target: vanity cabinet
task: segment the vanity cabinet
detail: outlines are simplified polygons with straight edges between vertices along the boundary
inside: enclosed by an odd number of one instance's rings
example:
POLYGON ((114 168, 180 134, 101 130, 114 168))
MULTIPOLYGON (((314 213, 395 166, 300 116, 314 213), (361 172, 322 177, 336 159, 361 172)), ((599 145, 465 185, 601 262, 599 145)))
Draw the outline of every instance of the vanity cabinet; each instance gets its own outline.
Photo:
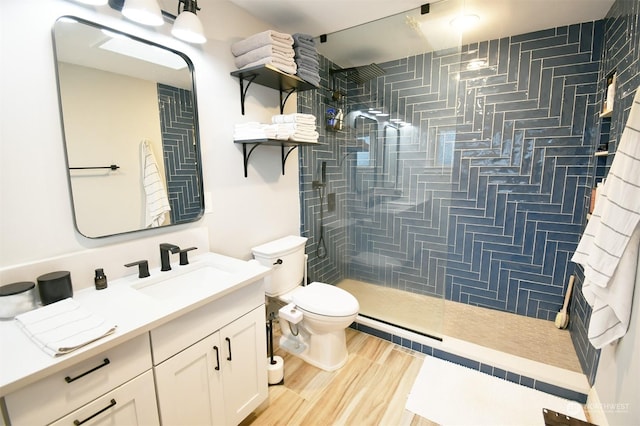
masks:
POLYGON ((64 426, 85 424, 94 426, 103 425, 128 425, 132 426, 153 425, 158 425, 159 421, 155 396, 153 375, 152 371, 147 371, 141 375, 51 424, 53 426, 64 426))
POLYGON ((227 425, 238 424, 268 398, 265 319, 264 284, 261 280, 187 314, 151 331, 151 335, 157 396, 161 421, 166 426, 193 424, 204 425, 227 425))
POLYGON ((227 425, 238 424, 268 398, 264 280, 259 278, 255 281, 225 288, 220 284, 220 297, 210 301, 200 300, 190 305, 150 316, 148 329, 134 331, 136 336, 115 346, 105 344, 105 350, 47 375, 41 375, 36 381, 3 396, 2 417, 14 426, 29 425, 227 425))
POLYGON ((264 332, 264 307, 260 307, 240 318, 211 335, 170 358, 155 368, 160 412, 163 425, 173 425, 196 424, 205 425, 238 424, 266 398, 266 356, 256 356, 257 354, 264 355, 262 344, 264 332))
POLYGON ((74 420, 81 421, 100 411, 88 424, 101 424, 105 419, 112 418, 118 419, 137 413, 135 417, 141 423, 130 423, 118 422, 112 424, 158 424, 157 410, 154 396, 154 387, 151 369, 152 364, 148 334, 144 334, 118 346, 72 366, 5 396, 6 409, 12 425, 36 425, 49 424, 58 420, 68 419, 65 424, 73 424, 74 420), (146 372, 147 379, 138 380, 146 372))

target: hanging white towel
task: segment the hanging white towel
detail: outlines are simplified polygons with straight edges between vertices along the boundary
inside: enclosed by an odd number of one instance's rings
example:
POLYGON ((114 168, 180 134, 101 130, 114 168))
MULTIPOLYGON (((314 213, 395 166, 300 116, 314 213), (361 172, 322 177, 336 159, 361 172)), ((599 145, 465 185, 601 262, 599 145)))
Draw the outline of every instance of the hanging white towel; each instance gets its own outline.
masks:
POLYGON ((628 328, 631 310, 631 302, 635 285, 635 279, 638 266, 638 253, 640 241, 640 163, 640 87, 636 92, 627 123, 621 138, 605 184, 601 186, 595 208, 574 255, 571 260, 584 266, 585 280, 582 290, 586 300, 593 308, 588 331, 588 337, 593 346, 598 349, 614 342, 625 334, 628 328))
POLYGON ((169 204, 167 192, 161 177, 156 160, 148 140, 141 141, 141 164, 142 182, 145 194, 145 227, 149 228, 161 226, 167 218, 167 214, 171 209, 169 204))

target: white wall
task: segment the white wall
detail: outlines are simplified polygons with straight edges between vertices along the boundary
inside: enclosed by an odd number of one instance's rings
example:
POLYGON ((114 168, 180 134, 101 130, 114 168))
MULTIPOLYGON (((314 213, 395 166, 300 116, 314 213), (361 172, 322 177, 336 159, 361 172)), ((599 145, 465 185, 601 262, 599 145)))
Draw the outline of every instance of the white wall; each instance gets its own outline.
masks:
POLYGON ((605 347, 601 351, 594 387, 588 403, 589 412, 593 414, 594 423, 601 425, 637 426, 640 422, 640 297, 640 267, 636 275, 631 317, 629 328, 625 336, 616 343, 605 347))
MULTIPOLYGON (((243 176, 241 146, 232 142, 233 123, 251 121, 267 121, 278 112, 278 93, 274 90, 252 85, 246 102, 247 116, 240 115, 239 82, 228 74, 235 69, 230 51, 230 43, 269 28, 227 1, 203 2, 199 14, 205 25, 208 42, 202 46, 190 46, 171 37, 169 23, 158 29, 150 29, 130 23, 107 6, 92 7, 61 0, 1 0, 0 5, 1 51, 2 61, 0 127, 0 269, 96 247, 102 247, 182 229, 205 226, 209 231, 210 250, 248 260, 251 247, 277 237, 299 232, 298 162, 296 150, 288 159, 285 177, 280 172, 280 149, 273 147, 258 148, 251 157, 248 179, 243 176), (65 167, 51 33, 54 20, 67 13, 112 27, 184 52, 194 63, 204 174, 204 188, 212 200, 203 219, 195 224, 95 240, 84 238, 74 228, 65 167)), ((295 110, 295 96, 288 101, 287 111, 295 110)), ((7 283, 0 275, 0 284, 7 283)))

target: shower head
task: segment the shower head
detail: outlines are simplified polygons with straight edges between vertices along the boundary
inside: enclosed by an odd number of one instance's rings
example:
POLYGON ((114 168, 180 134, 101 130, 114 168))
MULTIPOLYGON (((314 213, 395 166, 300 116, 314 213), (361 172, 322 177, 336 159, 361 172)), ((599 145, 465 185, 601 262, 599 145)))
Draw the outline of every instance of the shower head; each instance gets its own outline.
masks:
POLYGON ((385 74, 385 71, 381 67, 374 63, 369 65, 347 68, 330 70, 330 74, 345 74, 347 80, 351 81, 357 84, 361 84, 385 74))

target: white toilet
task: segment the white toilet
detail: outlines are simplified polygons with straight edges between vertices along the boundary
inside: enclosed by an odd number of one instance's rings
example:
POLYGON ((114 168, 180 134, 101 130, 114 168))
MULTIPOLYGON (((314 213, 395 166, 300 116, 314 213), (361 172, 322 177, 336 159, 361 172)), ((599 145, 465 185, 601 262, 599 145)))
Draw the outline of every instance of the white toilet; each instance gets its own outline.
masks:
POLYGON ((355 319, 359 310, 359 304, 355 297, 346 291, 334 286, 318 282, 314 282, 306 286, 301 285, 306 281, 306 257, 304 251, 307 238, 295 236, 289 236, 252 248, 254 258, 263 265, 273 268, 271 274, 265 278, 267 298, 278 299, 286 305, 278 311, 281 330, 280 347, 298 356, 310 364, 327 371, 333 371, 343 366, 346 362, 348 357, 345 334, 345 330, 355 319))

